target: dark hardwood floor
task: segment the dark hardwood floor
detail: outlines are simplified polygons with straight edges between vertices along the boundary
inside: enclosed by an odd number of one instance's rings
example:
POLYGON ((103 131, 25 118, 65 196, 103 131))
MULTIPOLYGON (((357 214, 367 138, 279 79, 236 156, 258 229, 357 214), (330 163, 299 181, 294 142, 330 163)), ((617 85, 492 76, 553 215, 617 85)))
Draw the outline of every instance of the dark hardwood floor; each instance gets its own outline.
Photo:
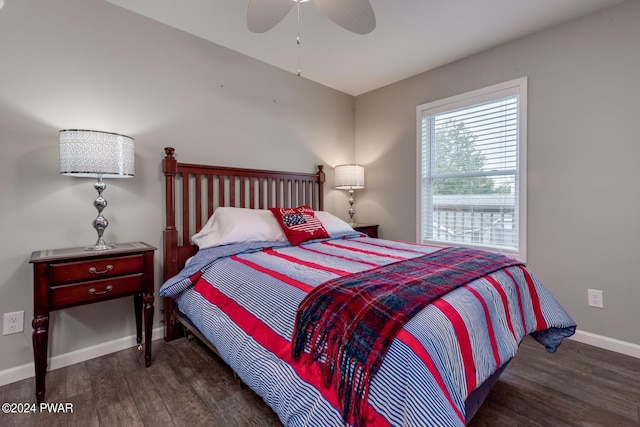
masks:
MULTIPOLYGON (((196 339, 182 339, 168 344, 155 340, 152 366, 144 369, 143 352, 129 349, 47 373, 47 402, 73 403, 73 413, 0 414, 0 426, 204 426, 281 426, 279 420, 266 404, 249 389, 241 387, 229 368, 196 339)), ((523 343, 517 357, 513 360, 472 422, 471 426, 640 426, 640 360, 571 341, 565 341, 556 354, 547 354, 541 346, 528 337, 523 343)), ((34 402, 34 378, 0 387, 0 402, 34 402)))

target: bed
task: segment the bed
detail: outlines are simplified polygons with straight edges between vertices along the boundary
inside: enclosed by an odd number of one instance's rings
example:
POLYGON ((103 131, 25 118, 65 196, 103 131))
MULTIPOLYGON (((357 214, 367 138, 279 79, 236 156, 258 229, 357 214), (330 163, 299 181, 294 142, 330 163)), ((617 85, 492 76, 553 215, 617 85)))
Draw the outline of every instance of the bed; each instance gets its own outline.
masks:
MULTIPOLYGON (((368 238, 324 210, 323 187, 325 176, 321 165, 314 174, 221 167, 177 162, 174 149, 167 147, 163 164, 165 179, 166 222, 164 230, 164 283, 159 293, 164 299, 165 341, 181 338, 186 328, 212 348, 237 374, 241 381, 263 398, 286 426, 395 425, 465 425, 472 418, 526 335, 530 334, 552 353, 565 337, 575 333, 575 323, 542 284, 525 266, 515 263, 472 280, 433 301, 405 323, 385 351, 386 355, 368 384, 362 402, 362 414, 350 417, 343 414, 345 405, 335 388, 323 380, 319 367, 326 365, 324 356, 315 362, 291 355, 298 312, 305 297, 327 283, 409 261, 433 257, 445 251, 442 247, 368 238), (289 212, 304 206, 323 226, 328 235, 293 245, 262 223, 274 207, 289 212)), ((303 345, 303 355, 309 348, 303 345)))

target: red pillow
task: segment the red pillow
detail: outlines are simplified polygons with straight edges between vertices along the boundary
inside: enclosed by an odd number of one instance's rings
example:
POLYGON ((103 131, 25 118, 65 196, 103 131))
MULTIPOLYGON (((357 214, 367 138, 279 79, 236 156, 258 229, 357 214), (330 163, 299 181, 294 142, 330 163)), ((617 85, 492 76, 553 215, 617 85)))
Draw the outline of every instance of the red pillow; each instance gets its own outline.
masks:
POLYGON ((320 220, 316 217, 314 212, 308 205, 295 208, 270 208, 270 210, 278 221, 286 236, 290 243, 295 246, 309 240, 325 238, 330 237, 320 220))

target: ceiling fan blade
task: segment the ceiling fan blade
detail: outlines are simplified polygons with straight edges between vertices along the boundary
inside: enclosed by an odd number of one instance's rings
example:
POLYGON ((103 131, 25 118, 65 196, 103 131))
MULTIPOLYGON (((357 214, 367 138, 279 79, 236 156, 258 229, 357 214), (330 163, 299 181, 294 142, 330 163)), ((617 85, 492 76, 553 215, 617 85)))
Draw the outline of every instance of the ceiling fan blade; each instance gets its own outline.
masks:
POLYGON ((282 20, 293 7, 295 2, 291 0, 250 0, 247 11, 247 24, 250 31, 257 33, 263 33, 271 29, 282 20))
POLYGON ((352 32, 359 34, 369 34, 376 26, 376 20, 374 12, 369 0, 315 0, 318 9, 338 25, 352 32))

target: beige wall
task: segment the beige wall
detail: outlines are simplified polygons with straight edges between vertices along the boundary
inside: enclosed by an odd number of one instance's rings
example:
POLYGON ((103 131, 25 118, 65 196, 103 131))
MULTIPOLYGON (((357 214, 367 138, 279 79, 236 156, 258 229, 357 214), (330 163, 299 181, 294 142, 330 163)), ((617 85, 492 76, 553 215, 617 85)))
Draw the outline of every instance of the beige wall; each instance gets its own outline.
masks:
MULTIPOLYGON (((81 246, 95 242, 96 235, 90 223, 97 213, 91 203, 96 196, 92 180, 58 175, 58 130, 65 128, 86 128, 125 133, 135 138, 136 176, 130 180, 109 180, 104 194, 109 203, 104 213, 111 223, 104 236, 110 242, 142 240, 161 247, 163 192, 160 167, 164 146, 175 146, 180 161, 313 172, 316 164, 332 165, 353 161, 353 97, 325 87, 173 29, 100 0, 8 0, 0 14, 0 229, 3 233, 0 245, 0 313, 25 310, 25 332, 0 338, 0 371, 31 363, 32 273, 28 260, 32 251, 48 248, 81 246)), ((51 320, 50 355, 60 355, 134 334, 133 303, 124 299, 56 312, 51 320)), ((331 211, 336 202, 346 203, 346 195, 334 190, 327 190, 327 208, 331 211)), ((161 255, 157 253, 156 279, 159 283, 161 255)), ((156 327, 161 318, 157 304, 156 327)))
POLYGON ((640 89, 640 2, 629 1, 603 11, 533 35, 360 96, 356 98, 355 141, 356 161, 367 166, 367 188, 358 194, 357 206, 360 220, 380 223, 383 237, 415 241, 416 105, 528 75, 528 263, 577 321, 580 330, 640 346, 640 279, 638 275, 640 231, 638 216, 640 209, 640 135, 638 128, 640 89), (587 307, 587 288, 602 289, 604 293, 604 309, 587 307))

